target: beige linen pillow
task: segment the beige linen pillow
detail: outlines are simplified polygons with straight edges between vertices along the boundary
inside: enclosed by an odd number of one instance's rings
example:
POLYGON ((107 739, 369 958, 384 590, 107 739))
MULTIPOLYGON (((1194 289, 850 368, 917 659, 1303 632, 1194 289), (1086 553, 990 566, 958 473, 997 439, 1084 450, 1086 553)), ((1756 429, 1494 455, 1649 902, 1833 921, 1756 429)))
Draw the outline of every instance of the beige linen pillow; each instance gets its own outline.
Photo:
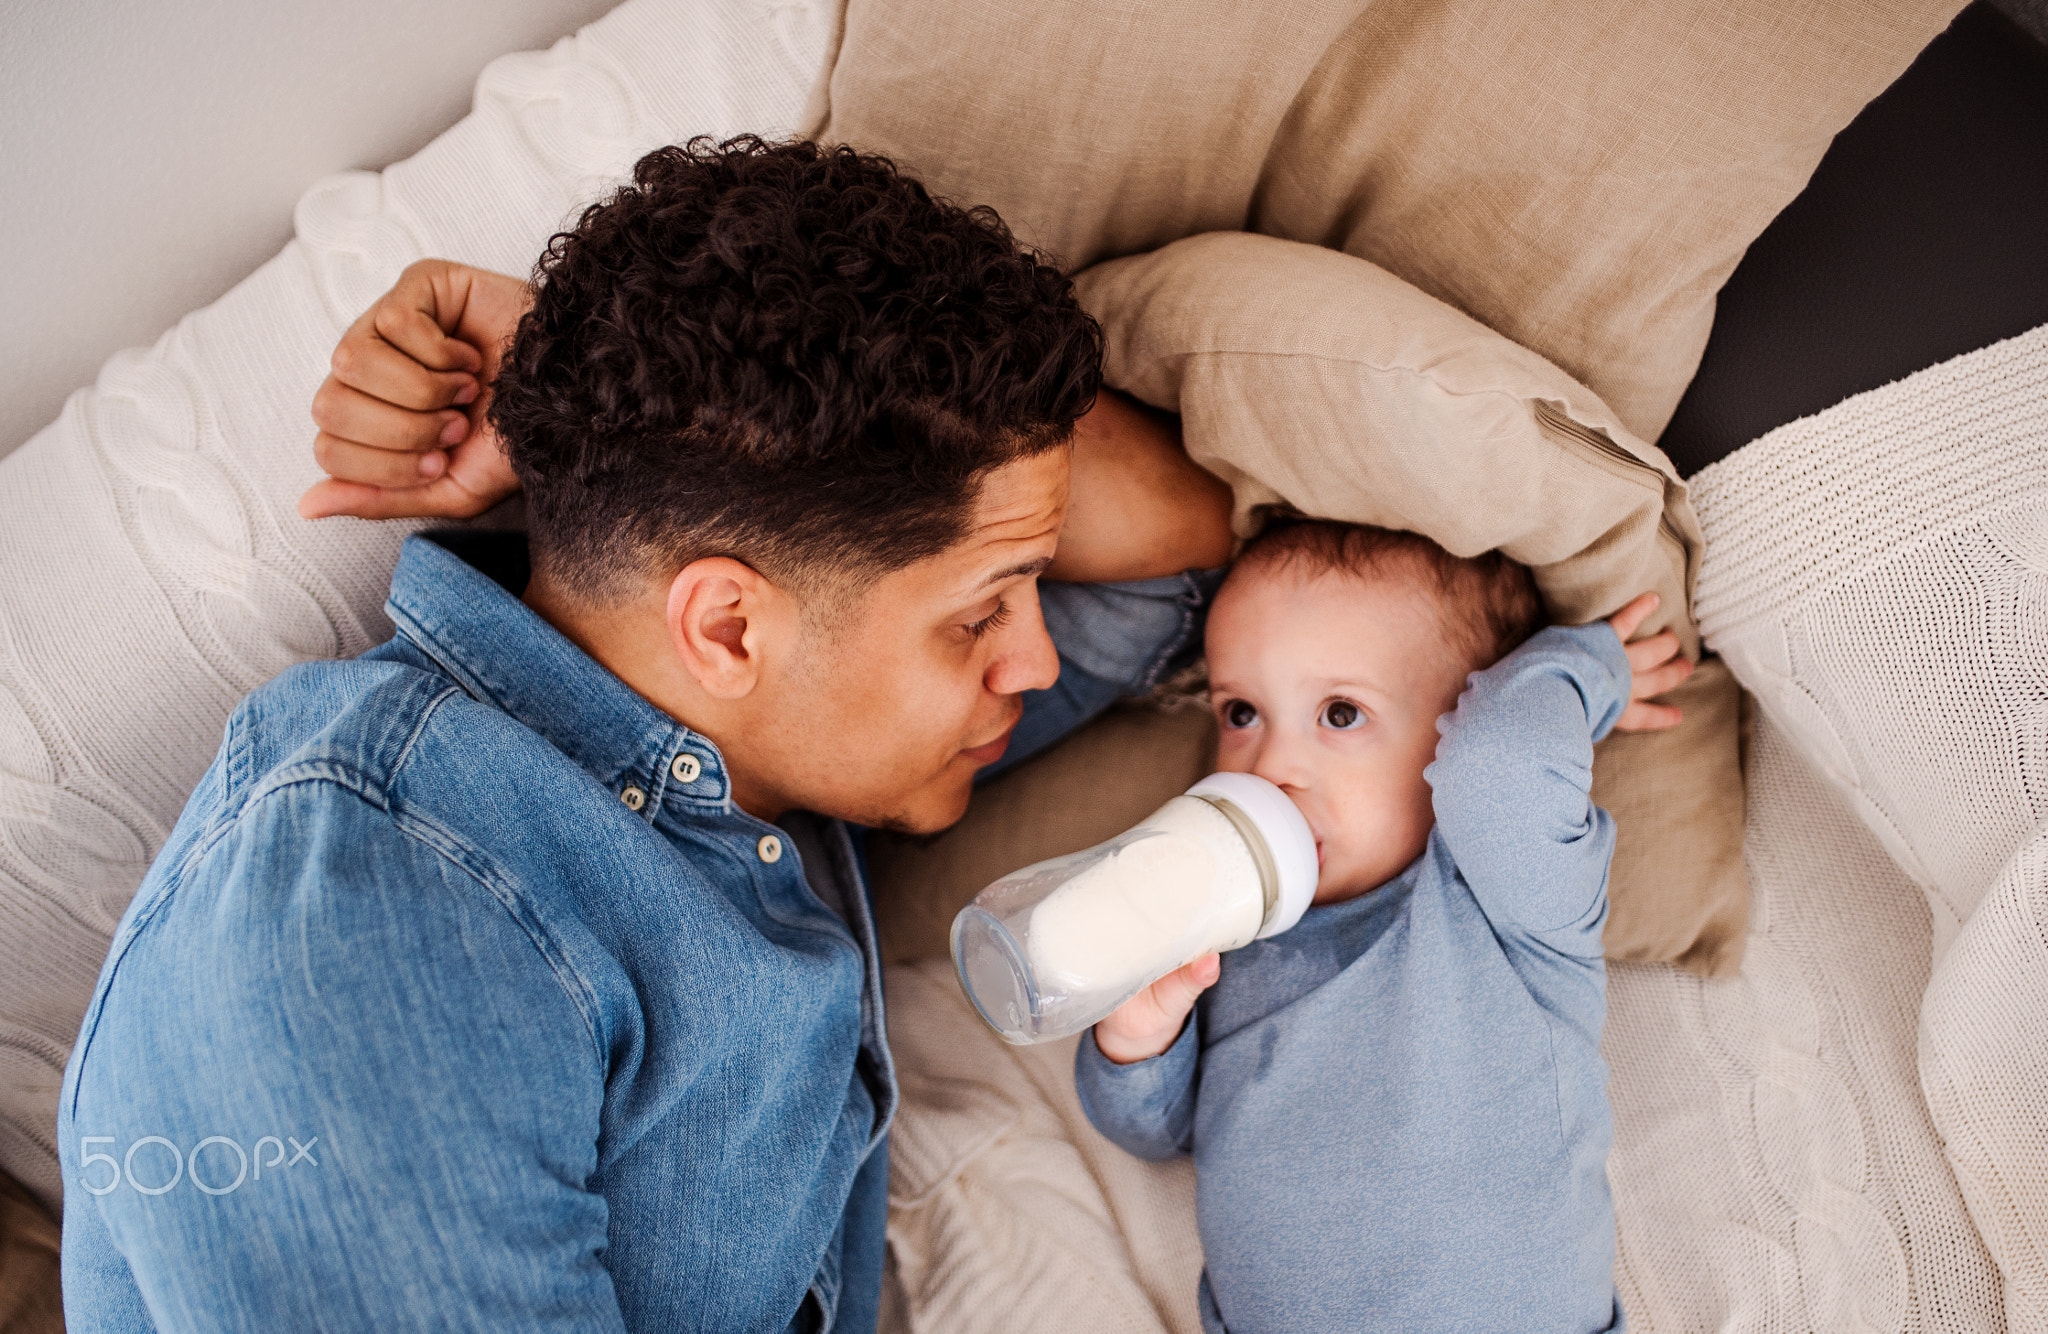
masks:
POLYGON ((1668 421, 1703 351, 1718 288, 1751 241, 1802 187, 1835 134, 1950 21, 1961 0, 1681 3, 1676 0, 1312 0, 1279 6, 1193 0, 1170 6, 1052 0, 1026 5, 957 4, 934 0, 850 0, 820 130, 825 138, 893 155, 946 195, 995 207, 1020 235, 1077 268, 1207 230, 1246 229, 1348 250, 1373 261, 1540 353, 1596 390, 1639 437, 1654 439, 1668 421))
POLYGON ((826 86, 828 107, 818 137, 888 154, 936 190, 966 204, 993 206, 1024 242, 1050 252, 1070 268, 1153 248, 1196 232, 1243 228, 1264 159, 1297 91, 1361 7, 1356 1, 1278 5, 1192 0, 1170 7, 1082 0, 999 6, 930 0, 848 0, 841 45, 826 86))
POLYGON ((1376 262, 1541 354, 1594 388, 1633 432, 1653 441, 1664 428, 1698 365, 1712 324, 1717 292, 1753 240, 1802 189, 1836 134, 1963 8, 1959 0, 1680 3, 1672 0, 1562 0, 1502 4, 1495 0, 1373 0, 1305 83, 1269 151, 1249 229, 1330 246, 1376 262))
POLYGON ((1190 456, 1234 487, 1238 533, 1250 536, 1264 508, 1285 504, 1310 515, 1421 532, 1464 557, 1496 549, 1531 567, 1551 615, 1574 625, 1608 615, 1646 588, 1664 599, 1646 628, 1677 628, 1690 655, 1699 650, 1688 607, 1701 539, 1683 484, 1662 452, 1631 435, 1597 396, 1543 359, 1368 262, 1326 249, 1243 233, 1213 233, 1089 269, 1076 278, 1081 302, 1104 324, 1106 380, 1155 406, 1180 413, 1190 456))

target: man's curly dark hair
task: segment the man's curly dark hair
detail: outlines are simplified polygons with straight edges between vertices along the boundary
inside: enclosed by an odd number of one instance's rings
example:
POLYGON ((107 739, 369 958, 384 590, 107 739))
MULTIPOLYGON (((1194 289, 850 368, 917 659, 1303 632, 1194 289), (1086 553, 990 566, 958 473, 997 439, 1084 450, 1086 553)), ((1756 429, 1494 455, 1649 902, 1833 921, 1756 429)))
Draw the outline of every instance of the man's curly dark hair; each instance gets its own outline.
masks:
POLYGON ((965 536, 981 481, 991 469, 1064 443, 1098 391, 1103 336, 1057 268, 1019 246, 994 212, 939 200, 883 157, 803 142, 770 143, 749 135, 718 144, 705 137, 650 153, 636 164, 632 180, 552 239, 534 272, 535 301, 516 329, 489 412, 527 493, 536 565, 579 597, 602 603, 705 555, 729 555, 796 589, 867 580, 942 551, 965 536))

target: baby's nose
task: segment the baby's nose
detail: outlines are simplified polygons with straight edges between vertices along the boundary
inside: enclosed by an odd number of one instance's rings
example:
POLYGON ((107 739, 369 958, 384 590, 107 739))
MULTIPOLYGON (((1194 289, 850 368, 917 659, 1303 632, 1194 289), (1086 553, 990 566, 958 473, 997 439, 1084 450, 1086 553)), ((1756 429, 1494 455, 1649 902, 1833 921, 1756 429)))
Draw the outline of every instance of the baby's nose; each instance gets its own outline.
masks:
POLYGON ((1269 738, 1254 759, 1250 772, 1278 786, 1300 805, 1301 794, 1311 785, 1312 764, 1300 747, 1280 738, 1269 738))

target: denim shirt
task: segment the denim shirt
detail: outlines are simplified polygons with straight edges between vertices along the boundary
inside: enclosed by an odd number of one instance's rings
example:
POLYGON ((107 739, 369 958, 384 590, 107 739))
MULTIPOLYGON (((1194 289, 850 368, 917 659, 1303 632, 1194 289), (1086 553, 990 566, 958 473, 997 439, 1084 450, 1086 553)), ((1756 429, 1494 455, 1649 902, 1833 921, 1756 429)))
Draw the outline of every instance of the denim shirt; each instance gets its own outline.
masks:
MULTIPOLYGON (((391 587, 395 638, 360 659, 294 667, 248 697, 119 927, 67 1070, 58 1125, 65 1180, 64 1289, 70 1330, 493 1329, 872 1330, 884 1250, 888 1127, 897 1099, 858 830, 821 821, 844 916, 817 897, 789 834, 736 808, 719 748, 650 705, 521 604, 523 540, 468 533, 408 540, 391 587), (506 565, 503 586, 450 549, 506 565)), ((1062 654, 1062 682, 1029 698, 1009 763, 1158 676, 1191 641, 1211 580, 1191 575, 1095 589, 1046 587, 1048 622, 1081 656, 1062 654)))

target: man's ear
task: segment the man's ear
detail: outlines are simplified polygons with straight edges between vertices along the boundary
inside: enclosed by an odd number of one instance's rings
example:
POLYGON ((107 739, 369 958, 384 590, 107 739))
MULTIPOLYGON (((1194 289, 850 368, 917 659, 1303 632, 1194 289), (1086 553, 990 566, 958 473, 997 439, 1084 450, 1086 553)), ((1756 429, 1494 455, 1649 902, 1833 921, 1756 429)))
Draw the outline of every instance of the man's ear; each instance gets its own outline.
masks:
POLYGON ((750 566, 728 557, 707 557, 686 565, 672 581, 665 610, 670 643, 681 665, 712 698, 736 701, 752 691, 764 674, 764 656, 786 649, 799 624, 794 600, 750 566))

